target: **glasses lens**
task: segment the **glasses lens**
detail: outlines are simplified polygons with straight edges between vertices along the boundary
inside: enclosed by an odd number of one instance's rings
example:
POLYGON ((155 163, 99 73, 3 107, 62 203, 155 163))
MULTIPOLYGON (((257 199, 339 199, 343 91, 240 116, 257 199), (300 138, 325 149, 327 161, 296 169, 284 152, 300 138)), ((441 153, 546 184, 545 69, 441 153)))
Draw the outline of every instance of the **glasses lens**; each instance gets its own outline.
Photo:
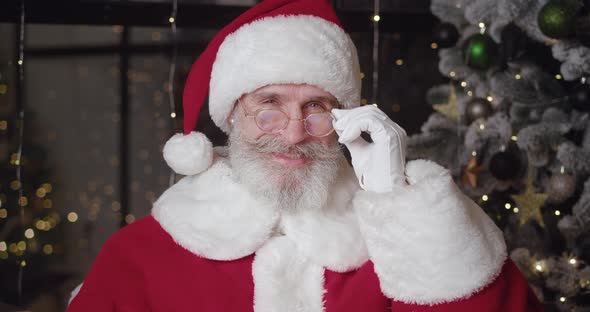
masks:
POLYGON ((277 132, 285 128, 286 124, 288 120, 287 116, 283 112, 276 110, 261 110, 256 116, 256 123, 261 130, 268 133, 277 132))
POLYGON ((332 123, 334 118, 331 114, 327 113, 323 113, 319 114, 312 114, 308 116, 305 120, 305 128, 308 133, 313 136, 319 137, 327 135, 333 131, 332 123))

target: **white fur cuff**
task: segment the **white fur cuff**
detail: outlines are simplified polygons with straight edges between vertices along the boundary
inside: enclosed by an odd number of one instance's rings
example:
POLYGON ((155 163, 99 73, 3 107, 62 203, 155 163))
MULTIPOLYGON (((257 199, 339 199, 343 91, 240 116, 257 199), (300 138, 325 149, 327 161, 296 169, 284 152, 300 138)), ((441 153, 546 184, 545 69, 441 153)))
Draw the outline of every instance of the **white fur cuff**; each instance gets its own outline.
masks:
POLYGON ((408 303, 433 304, 451 301, 469 296, 487 285, 499 274, 506 257, 506 247, 502 233, 480 207, 461 192, 454 183, 447 170, 433 162, 425 160, 415 160, 407 164, 406 171, 410 185, 396 188, 392 193, 379 194, 360 190, 354 198, 354 207, 359 217, 360 226, 384 294, 391 298, 408 303))

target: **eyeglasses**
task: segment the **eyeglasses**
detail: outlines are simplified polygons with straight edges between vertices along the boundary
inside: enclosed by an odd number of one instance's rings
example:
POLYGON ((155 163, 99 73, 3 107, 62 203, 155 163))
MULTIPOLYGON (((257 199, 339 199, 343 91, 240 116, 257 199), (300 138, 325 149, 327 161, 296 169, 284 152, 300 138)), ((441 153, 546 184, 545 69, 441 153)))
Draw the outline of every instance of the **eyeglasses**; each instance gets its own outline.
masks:
POLYGON ((288 125, 290 121, 303 121, 305 131, 310 135, 314 137, 323 137, 331 134, 334 130, 332 123, 335 118, 330 112, 314 113, 308 115, 302 119, 290 119, 283 111, 275 109, 268 109, 264 108, 256 111, 252 114, 249 114, 242 106, 240 100, 238 103, 244 113, 245 117, 254 118, 256 124, 260 130, 266 133, 271 134, 277 133, 285 129, 288 125))

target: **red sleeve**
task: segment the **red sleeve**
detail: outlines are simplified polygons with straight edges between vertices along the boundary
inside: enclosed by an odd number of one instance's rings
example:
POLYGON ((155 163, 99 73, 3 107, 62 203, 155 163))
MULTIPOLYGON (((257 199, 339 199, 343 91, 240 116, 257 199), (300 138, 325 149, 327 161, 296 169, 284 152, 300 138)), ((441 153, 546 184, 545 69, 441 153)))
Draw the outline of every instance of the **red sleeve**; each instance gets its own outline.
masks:
POLYGON ((125 248, 115 234, 113 238, 109 239, 100 252, 86 278, 80 291, 71 302, 66 311, 69 312, 104 312, 115 311, 120 312, 143 311, 149 311, 145 297, 143 294, 142 283, 143 278, 139 268, 142 265, 134 262, 125 248))
POLYGON ((469 297, 450 302, 430 306, 428 305, 409 304, 400 301, 392 300, 392 311, 405 312, 471 312, 475 311, 482 312, 532 312, 543 311, 542 306, 528 285, 524 277, 512 261, 509 259, 504 263, 500 275, 489 285, 469 297))

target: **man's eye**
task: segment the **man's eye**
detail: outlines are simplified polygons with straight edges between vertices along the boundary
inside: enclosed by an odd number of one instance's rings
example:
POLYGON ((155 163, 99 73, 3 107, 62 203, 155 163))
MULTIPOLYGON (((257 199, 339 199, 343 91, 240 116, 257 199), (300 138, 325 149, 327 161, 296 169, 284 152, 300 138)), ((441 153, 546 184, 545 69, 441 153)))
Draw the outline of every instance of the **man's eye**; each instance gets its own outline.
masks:
POLYGON ((266 104, 275 104, 277 103, 276 100, 272 99, 269 99, 265 100, 261 103, 266 104))
POLYGON ((311 102, 307 104, 306 103, 306 108, 310 110, 318 111, 319 110, 325 110, 325 108, 323 104, 318 102, 311 102))

